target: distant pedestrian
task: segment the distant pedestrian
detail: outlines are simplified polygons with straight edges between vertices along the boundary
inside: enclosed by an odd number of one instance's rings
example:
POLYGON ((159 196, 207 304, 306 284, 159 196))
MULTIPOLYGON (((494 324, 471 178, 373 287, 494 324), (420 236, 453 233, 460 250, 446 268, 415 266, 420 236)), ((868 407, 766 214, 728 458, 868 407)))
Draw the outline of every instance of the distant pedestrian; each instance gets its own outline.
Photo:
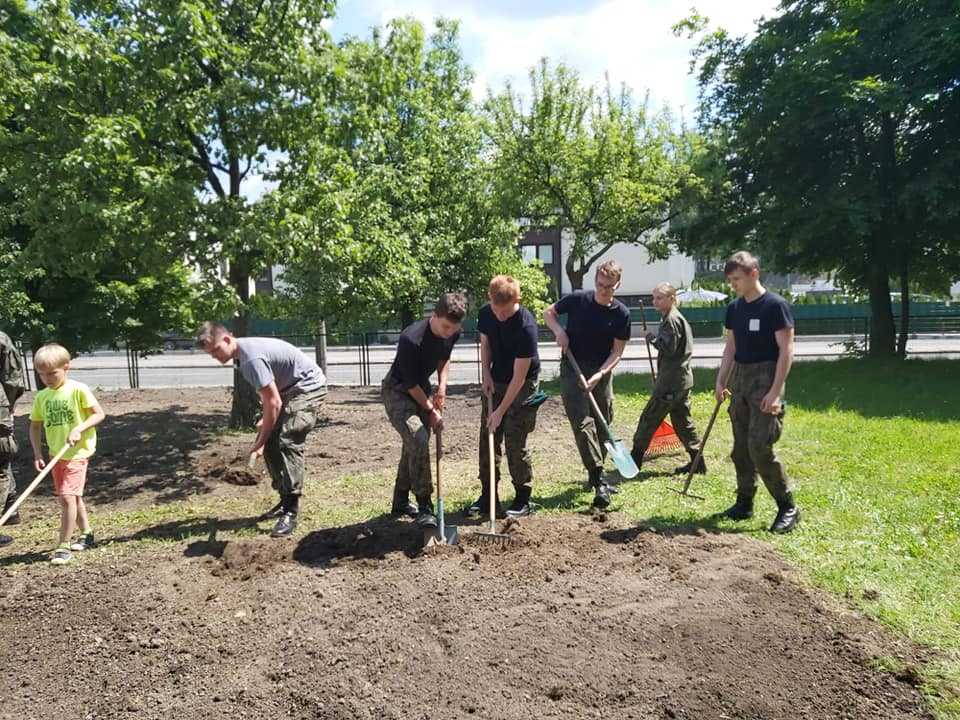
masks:
MULTIPOLYGON (((17 487, 12 468, 12 464, 18 450, 14 434, 14 413, 15 403, 25 390, 23 381, 22 366, 19 353, 15 344, 5 333, 0 332, 0 397, 0 514, 4 513, 16 501, 17 487)), ((8 520, 6 524, 18 524, 19 519, 19 511, 8 520)), ((10 542, 9 536, 0 535, 0 545, 10 542)))

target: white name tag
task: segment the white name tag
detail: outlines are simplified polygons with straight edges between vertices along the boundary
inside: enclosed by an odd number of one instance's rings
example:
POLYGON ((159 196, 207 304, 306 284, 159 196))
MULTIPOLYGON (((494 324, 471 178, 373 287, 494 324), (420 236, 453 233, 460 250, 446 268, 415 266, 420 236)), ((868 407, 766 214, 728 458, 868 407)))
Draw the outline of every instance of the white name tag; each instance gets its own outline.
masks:
POLYGON ((753 318, 749 320, 749 331, 754 332, 759 332, 760 328, 760 322, 759 318, 753 318))

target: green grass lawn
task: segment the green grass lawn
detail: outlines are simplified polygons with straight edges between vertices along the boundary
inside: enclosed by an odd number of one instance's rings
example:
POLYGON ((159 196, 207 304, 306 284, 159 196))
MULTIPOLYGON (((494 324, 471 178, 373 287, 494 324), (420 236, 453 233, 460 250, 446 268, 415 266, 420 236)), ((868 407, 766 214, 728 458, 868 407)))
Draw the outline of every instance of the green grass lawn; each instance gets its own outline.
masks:
MULTIPOLYGON (((731 430, 725 412, 721 414, 705 451, 710 473, 695 478, 693 490, 706 498, 704 502, 685 500, 667 490, 677 482, 664 474, 684 459, 668 456, 644 465, 640 479, 623 483, 612 508, 639 519, 666 524, 702 524, 722 531, 744 532, 776 546, 811 584, 824 588, 913 641, 935 650, 939 659, 921 668, 925 690, 940 718, 960 720, 960 383, 960 361, 877 362, 864 360, 797 363, 788 382, 788 412, 778 452, 794 482, 803 517, 799 530, 787 536, 771 536, 766 530, 775 515, 775 505, 761 486, 754 519, 744 523, 714 522, 708 516, 732 503, 735 484, 730 452, 731 430)), ((95 515, 98 533, 115 541, 87 554, 91 560, 150 545, 206 537, 215 526, 222 539, 262 532, 245 520, 273 501, 269 494, 260 498, 198 499, 128 512, 95 515)), ((301 528, 332 527, 360 521, 383 512, 395 470, 387 466, 378 472, 312 479, 303 506, 301 528)), ((562 427, 548 449, 535 454, 535 498, 547 512, 584 511, 592 496, 582 489, 584 476, 570 433, 562 427)), ((649 391, 649 376, 617 376, 616 432, 628 443, 649 391)), ((457 509, 474 498, 477 488, 475 459, 444 466, 449 509, 457 509)), ((701 433, 712 410, 714 371, 698 371, 693 403, 695 420, 701 433)), ((51 517, 17 533, 25 539, 53 538, 57 518, 51 517)), ((876 658, 877 666, 896 670, 893 658, 876 658)), ((30 558, 3 563, 14 566, 30 558)))

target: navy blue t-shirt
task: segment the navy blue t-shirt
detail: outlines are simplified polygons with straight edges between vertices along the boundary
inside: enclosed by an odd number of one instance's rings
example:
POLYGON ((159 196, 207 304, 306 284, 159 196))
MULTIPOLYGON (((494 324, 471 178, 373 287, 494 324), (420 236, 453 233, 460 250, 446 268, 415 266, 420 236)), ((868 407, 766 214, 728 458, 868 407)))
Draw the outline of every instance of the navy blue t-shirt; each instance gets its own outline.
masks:
POLYGON ((531 311, 521 306, 517 312, 504 322, 498 321, 489 304, 480 308, 477 328, 480 333, 487 336, 490 347, 492 367, 491 374, 494 381, 498 383, 508 383, 512 378, 515 359, 532 358, 526 379, 530 380, 538 378, 540 364, 538 350, 538 327, 534 316, 531 311))
POLYGON ((631 322, 629 310, 621 301, 614 299, 611 305, 605 306, 596 302, 594 291, 578 290, 564 297, 555 304, 556 313, 567 315, 566 331, 570 340, 570 350, 579 364, 590 366, 601 365, 609 356, 613 346, 614 339, 629 340, 631 332, 631 322))
POLYGON ((428 396, 431 392, 429 379, 432 373, 436 371, 440 362, 449 359, 453 348, 460 336, 459 331, 446 340, 436 336, 431 331, 429 317, 413 323, 401 332, 396 355, 389 374, 407 391, 416 386, 421 387, 428 396))
POLYGON ((779 347, 776 342, 775 333, 779 330, 794 327, 794 321, 790 307, 786 300, 777 294, 769 290, 754 301, 748 302, 742 297, 729 304, 726 311, 725 327, 733 332, 736 346, 735 361, 742 364, 750 364, 777 360, 779 356, 779 347))

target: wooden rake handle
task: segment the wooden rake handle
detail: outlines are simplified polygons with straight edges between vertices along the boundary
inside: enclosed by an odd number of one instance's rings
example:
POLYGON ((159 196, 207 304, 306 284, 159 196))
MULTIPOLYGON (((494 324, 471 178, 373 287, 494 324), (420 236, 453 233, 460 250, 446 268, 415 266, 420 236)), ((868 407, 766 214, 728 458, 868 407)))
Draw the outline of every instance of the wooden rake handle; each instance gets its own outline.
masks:
POLYGON ((60 450, 45 466, 31 483, 20 495, 17 499, 0 518, 0 526, 4 525, 11 516, 17 511, 20 506, 30 495, 49 473, 55 465, 72 446, 65 444, 60 450))

